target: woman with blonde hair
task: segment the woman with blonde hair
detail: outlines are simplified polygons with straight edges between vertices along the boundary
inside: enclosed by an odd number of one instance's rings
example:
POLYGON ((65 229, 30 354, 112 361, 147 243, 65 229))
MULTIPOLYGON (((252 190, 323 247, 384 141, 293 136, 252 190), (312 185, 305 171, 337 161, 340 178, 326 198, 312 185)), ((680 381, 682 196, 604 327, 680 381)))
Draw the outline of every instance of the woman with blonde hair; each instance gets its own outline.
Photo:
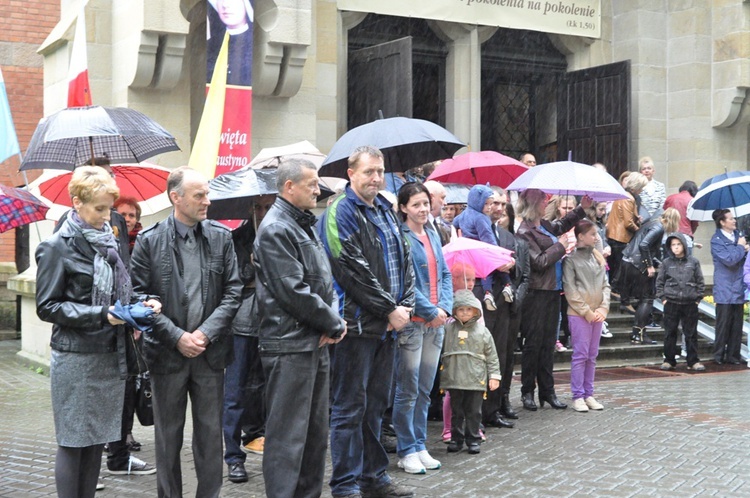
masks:
POLYGON ((529 247, 530 273, 528 293, 522 304, 521 330, 524 341, 522 359, 522 400, 525 410, 537 411, 534 394, 538 381, 540 406, 547 402, 555 409, 565 409, 567 405, 559 401, 554 390, 554 380, 552 373, 554 345, 560 310, 560 292, 562 288, 562 276, 561 262, 571 238, 567 232, 581 219, 585 217, 584 209, 589 208, 593 202, 591 198, 584 196, 580 205, 560 220, 551 222, 543 218, 548 203, 546 193, 536 189, 530 189, 521 193, 517 206, 519 215, 523 220, 517 233, 519 238, 527 242, 529 247))
MULTIPOLYGON (((52 323, 50 374, 52 404, 58 448, 55 464, 55 476, 58 496, 65 498, 94 497, 104 444, 121 439, 121 426, 126 374, 125 337, 124 322, 111 314, 117 300, 126 305, 131 302, 133 292, 128 271, 118 253, 118 244, 108 223, 112 206, 119 194, 116 184, 107 172, 99 167, 82 166, 75 170, 68 187, 74 208, 56 234, 39 244, 35 255, 38 267, 36 292, 37 312, 40 319, 52 323)), ((161 309, 158 301, 151 300, 145 303, 157 312, 161 309)))

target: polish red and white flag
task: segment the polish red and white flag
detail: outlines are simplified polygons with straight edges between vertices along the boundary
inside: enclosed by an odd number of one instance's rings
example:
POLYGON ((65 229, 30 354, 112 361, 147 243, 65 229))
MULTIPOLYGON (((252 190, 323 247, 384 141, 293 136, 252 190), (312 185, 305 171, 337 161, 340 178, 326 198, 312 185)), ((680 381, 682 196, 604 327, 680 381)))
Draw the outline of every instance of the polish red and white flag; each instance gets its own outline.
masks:
POLYGON ((84 6, 82 6, 76 22, 76 26, 68 74, 68 107, 79 107, 92 105, 91 91, 88 74, 87 57, 87 47, 84 6))

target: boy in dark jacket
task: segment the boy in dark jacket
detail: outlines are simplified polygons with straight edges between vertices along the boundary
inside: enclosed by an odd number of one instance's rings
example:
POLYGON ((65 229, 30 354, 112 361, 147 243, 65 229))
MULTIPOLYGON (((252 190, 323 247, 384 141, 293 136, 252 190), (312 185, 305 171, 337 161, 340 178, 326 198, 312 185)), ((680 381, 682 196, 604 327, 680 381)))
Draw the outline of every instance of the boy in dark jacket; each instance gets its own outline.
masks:
POLYGON ((699 261, 694 257, 687 255, 687 244, 684 236, 680 232, 668 235, 665 246, 668 257, 663 261, 656 280, 656 297, 664 304, 664 327, 665 331, 664 348, 665 360, 661 367, 662 370, 674 370, 676 365, 675 357, 677 353, 676 340, 680 322, 685 340, 685 348, 687 352, 687 365, 689 370, 704 371, 705 367, 701 364, 697 355, 697 337, 698 305, 704 295, 704 279, 699 261))

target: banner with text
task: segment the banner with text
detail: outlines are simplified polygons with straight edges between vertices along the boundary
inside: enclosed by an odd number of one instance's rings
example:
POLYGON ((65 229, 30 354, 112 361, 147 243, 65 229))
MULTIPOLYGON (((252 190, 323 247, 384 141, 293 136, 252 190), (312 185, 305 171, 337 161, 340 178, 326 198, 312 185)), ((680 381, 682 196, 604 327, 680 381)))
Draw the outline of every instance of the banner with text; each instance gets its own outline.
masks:
POLYGON ((253 0, 208 0, 207 11, 207 82, 209 87, 225 33, 229 34, 226 62, 227 71, 224 104, 223 109, 214 111, 223 111, 222 129, 213 131, 219 138, 218 155, 216 161, 215 176, 238 169, 248 164, 251 160, 252 86, 253 40, 253 0))
POLYGON ((400 0, 337 0, 337 5, 340 10, 374 13, 395 16, 408 17, 501 27, 597 38, 601 37, 601 0, 411 0, 407 2, 400 0))

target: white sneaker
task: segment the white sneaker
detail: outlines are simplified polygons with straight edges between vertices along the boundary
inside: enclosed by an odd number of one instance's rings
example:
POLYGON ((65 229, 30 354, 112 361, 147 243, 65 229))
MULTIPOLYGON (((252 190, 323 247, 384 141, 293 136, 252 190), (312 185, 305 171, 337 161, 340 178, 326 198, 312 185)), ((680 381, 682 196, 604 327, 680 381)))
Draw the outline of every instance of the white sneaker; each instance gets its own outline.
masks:
POLYGON ((611 338, 614 336, 611 332, 608 327, 608 323, 604 320, 601 333, 601 337, 604 338, 611 338))
POLYGON ((441 462, 435 459, 429 454, 427 450, 423 450, 418 452, 417 453, 419 459, 423 465, 427 470, 435 470, 441 468, 441 462))
POLYGON ((600 403, 592 396, 588 397, 583 400, 585 404, 589 409, 594 410, 603 410, 604 406, 600 403))
POLYGON ((486 293, 484 297, 484 301, 485 307, 488 311, 496 311, 497 307, 494 298, 491 293, 486 293))
POLYGON ((411 453, 398 460, 398 467, 402 469, 406 472, 410 474, 425 474, 426 472, 425 466, 422 463, 417 453, 411 453))
POLYGON ((571 407, 574 411, 581 412, 588 412, 589 408, 582 398, 578 398, 572 401, 571 407))
POLYGON ((508 303, 512 303, 514 300, 513 293, 512 289, 510 285, 506 285, 503 290, 502 293, 504 300, 508 303))
POLYGON ((560 341, 556 341, 555 348, 556 351, 559 352, 564 352, 568 350, 560 341))

